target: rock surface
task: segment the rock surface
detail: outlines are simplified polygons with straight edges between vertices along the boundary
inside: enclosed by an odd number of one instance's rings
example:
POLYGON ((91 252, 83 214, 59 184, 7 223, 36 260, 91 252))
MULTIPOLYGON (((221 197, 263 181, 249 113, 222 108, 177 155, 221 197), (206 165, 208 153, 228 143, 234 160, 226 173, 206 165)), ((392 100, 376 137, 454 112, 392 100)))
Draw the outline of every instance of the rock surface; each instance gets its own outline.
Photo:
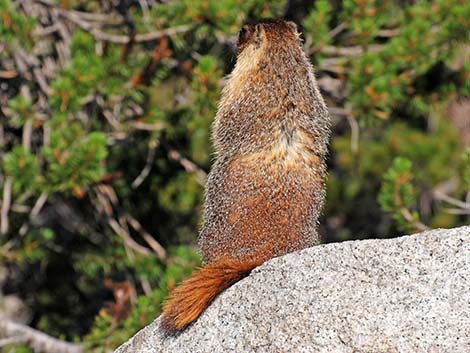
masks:
POLYGON ((320 352, 357 353, 361 352, 388 353, 419 352, 434 353, 440 352, 465 353, 470 352, 470 226, 447 230, 435 230, 411 236, 389 239, 354 241, 318 246, 271 260, 258 268, 247 278, 237 283, 222 293, 193 325, 177 337, 163 338, 158 331, 159 318, 117 349, 116 353, 185 352, 320 352))

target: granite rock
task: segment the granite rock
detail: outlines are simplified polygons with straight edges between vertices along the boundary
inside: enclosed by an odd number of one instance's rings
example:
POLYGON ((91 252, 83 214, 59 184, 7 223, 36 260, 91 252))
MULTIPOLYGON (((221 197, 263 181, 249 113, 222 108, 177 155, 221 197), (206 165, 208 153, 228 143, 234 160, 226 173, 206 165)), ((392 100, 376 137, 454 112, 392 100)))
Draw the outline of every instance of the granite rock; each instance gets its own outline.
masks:
POLYGON ((322 245, 273 259, 253 271, 251 275, 223 292, 193 325, 176 337, 163 337, 158 330, 159 319, 137 333, 134 337, 117 349, 115 353, 196 352, 273 352, 404 353, 470 352, 470 226, 446 230, 440 229, 398 238, 356 241, 322 245))

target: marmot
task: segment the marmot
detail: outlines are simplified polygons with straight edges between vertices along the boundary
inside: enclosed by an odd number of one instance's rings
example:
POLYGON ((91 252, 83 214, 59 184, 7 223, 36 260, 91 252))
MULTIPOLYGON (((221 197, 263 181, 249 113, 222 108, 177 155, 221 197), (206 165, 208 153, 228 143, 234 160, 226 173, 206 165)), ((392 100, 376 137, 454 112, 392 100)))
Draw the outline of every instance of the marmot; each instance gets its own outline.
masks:
POLYGON ((240 31, 237 44, 239 51, 236 64, 224 88, 213 126, 212 136, 216 158, 207 181, 203 226, 198 239, 204 265, 173 291, 165 304, 161 320, 161 329, 167 334, 175 334, 193 322, 220 292, 249 274, 251 270, 271 258, 319 244, 317 225, 325 194, 324 178, 326 173, 325 158, 330 130, 330 121, 326 106, 317 86, 312 67, 303 51, 295 23, 282 20, 266 20, 256 24, 246 25, 240 31))

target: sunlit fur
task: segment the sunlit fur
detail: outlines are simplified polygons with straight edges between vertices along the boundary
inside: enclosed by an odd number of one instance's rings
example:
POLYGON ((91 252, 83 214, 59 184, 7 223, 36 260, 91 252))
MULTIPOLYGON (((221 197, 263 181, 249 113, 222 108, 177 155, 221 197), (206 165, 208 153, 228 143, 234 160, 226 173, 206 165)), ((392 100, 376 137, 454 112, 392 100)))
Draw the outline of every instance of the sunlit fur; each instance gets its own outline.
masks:
POLYGON ((184 328, 197 318, 218 293, 248 274, 251 269, 271 258, 318 244, 317 224, 325 196, 324 180, 326 172, 325 161, 330 121, 325 104, 318 89, 311 66, 301 47, 298 33, 293 23, 280 20, 273 20, 245 26, 239 41, 239 53, 235 67, 229 77, 221 98, 212 133, 216 159, 210 172, 207 184, 203 226, 200 233, 199 244, 205 265, 173 292, 165 307, 162 319, 162 329, 167 333, 174 333, 184 328))

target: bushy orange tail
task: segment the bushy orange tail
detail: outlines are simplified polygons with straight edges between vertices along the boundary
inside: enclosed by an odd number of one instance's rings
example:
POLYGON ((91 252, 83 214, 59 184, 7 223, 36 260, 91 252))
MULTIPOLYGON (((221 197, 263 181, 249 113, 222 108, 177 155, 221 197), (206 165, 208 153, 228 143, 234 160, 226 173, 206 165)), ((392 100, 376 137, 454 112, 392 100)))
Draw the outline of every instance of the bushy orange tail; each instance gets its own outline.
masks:
POLYGON ((214 299, 219 293, 230 286, 248 275, 252 269, 260 265, 263 261, 255 261, 241 262, 238 260, 228 259, 225 259, 209 264, 199 269, 188 279, 170 293, 169 299, 165 302, 161 322, 161 328, 164 333, 168 335, 173 335, 182 330, 199 317, 204 310, 214 299))

